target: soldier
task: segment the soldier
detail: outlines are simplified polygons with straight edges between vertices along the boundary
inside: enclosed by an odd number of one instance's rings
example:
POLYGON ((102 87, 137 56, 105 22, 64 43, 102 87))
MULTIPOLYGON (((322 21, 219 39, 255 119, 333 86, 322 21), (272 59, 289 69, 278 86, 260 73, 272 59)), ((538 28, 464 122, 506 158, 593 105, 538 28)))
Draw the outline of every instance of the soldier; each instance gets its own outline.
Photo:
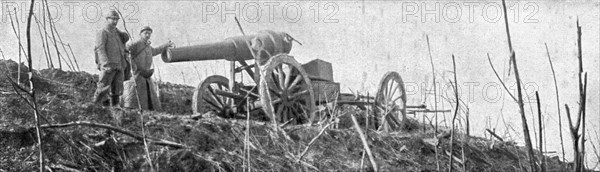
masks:
POLYGON ((153 74, 154 70, 152 66, 153 61, 152 57, 157 55, 166 50, 166 48, 173 46, 173 43, 170 41, 156 48, 149 46, 151 45, 150 38, 153 31, 150 27, 146 26, 140 30, 140 39, 136 41, 130 42, 127 46, 127 48, 131 54, 133 77, 129 80, 125 82, 124 101, 124 107, 129 108, 138 108, 138 94, 139 96, 139 104, 142 109, 151 110, 160 110, 161 108, 160 102, 158 96, 157 90, 151 78, 153 74))
POLYGON ((120 18, 117 12, 113 10, 110 10, 106 18, 107 23, 105 27, 99 30, 96 35, 95 48, 95 60, 98 70, 100 70, 99 79, 94 96, 94 103, 97 104, 118 106, 119 102, 119 96, 122 95, 123 89, 123 82, 130 73, 127 73, 129 64, 126 59, 125 43, 129 38, 128 34, 120 31, 116 27, 120 18), (106 97, 110 95, 110 99, 106 97))

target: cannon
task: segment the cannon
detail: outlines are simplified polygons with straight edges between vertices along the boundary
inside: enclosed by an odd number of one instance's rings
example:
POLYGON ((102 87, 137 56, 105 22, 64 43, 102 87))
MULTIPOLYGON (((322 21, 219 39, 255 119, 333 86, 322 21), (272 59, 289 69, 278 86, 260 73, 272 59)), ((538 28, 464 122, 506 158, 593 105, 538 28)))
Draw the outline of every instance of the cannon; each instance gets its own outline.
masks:
POLYGON ((288 55, 292 47, 293 38, 286 33, 266 30, 253 35, 231 37, 220 41, 183 47, 171 48, 162 53, 162 60, 167 63, 191 61, 220 60, 226 60, 231 62, 230 79, 219 75, 210 76, 201 81, 194 93, 192 107, 194 113, 204 113, 212 110, 219 116, 228 118, 233 117, 240 112, 251 112, 261 109, 266 113, 266 117, 279 121, 290 121, 294 123, 304 123, 311 121, 312 113, 315 109, 314 92, 308 75, 293 56, 288 55), (235 74, 244 71, 249 75, 256 84, 249 86, 235 80, 235 74), (254 60, 254 64, 250 65, 245 61, 254 60), (269 93, 261 93, 260 89, 268 90, 269 93))
POLYGON ((298 63, 294 57, 289 55, 295 38, 284 32, 265 30, 252 35, 237 36, 214 42, 182 47, 170 48, 162 53, 162 60, 167 63, 193 61, 220 60, 230 61, 230 79, 220 75, 209 76, 199 83, 194 92, 192 100, 192 108, 194 113, 205 113, 211 111, 222 117, 233 118, 239 115, 258 113, 264 113, 264 116, 275 123, 296 124, 310 123, 323 117, 322 113, 318 113, 316 109, 323 109, 326 104, 351 105, 361 108, 369 106, 373 108, 375 125, 378 129, 387 130, 393 130, 400 127, 402 121, 406 120, 406 114, 415 111, 410 109, 425 109, 425 105, 411 106, 406 106, 406 94, 403 81, 398 72, 389 72, 385 74, 374 97, 345 93, 340 93, 340 84, 333 81, 333 71, 330 63, 319 59, 313 60, 305 64, 298 63), (245 85, 241 82, 236 81, 236 73, 245 72, 253 79, 255 85, 245 85), (246 61, 253 60, 253 64, 249 65, 246 61))

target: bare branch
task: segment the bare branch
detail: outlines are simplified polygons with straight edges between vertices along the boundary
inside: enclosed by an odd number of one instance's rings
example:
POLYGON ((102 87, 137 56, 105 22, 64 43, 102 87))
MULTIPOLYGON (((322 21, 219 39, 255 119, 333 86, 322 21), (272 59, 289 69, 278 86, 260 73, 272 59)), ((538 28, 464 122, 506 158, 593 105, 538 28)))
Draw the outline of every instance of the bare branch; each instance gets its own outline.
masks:
POLYGON ((562 160, 565 160, 565 154, 563 137, 562 132, 562 121, 559 95, 559 91, 558 89, 556 76, 552 61, 551 57, 550 56, 547 44, 545 42, 545 47, 547 52, 547 56, 549 61, 553 77, 554 82, 555 90, 557 105, 557 109, 559 124, 559 133, 561 145, 562 155, 562 160))
POLYGON ((376 172, 379 170, 376 163, 375 159, 368 145, 368 143, 355 117, 354 118, 354 114, 352 114, 350 115, 352 122, 353 120, 354 126, 355 128, 358 133, 361 140, 363 144, 363 146, 366 151, 368 155, 374 171, 376 172))
POLYGON ((302 160, 303 156, 307 153, 310 148, 315 142, 325 131, 328 127, 334 123, 335 122, 331 122, 329 123, 321 129, 321 130, 318 134, 318 135, 313 138, 309 143, 307 146, 300 155, 299 155, 297 160, 298 162, 302 160))
POLYGON ((537 102, 538 114, 538 122, 539 128, 538 126, 539 132, 539 143, 538 148, 541 154, 541 160, 540 158, 541 163, 540 168, 541 172, 546 172, 545 156, 543 154, 543 135, 542 118, 541 105, 538 91, 536 91, 535 94, 537 102))
POLYGON ((525 113, 521 89, 522 87, 516 60, 516 54, 512 47, 511 39, 509 29, 507 13, 506 4, 505 0, 502 1, 506 29, 509 47, 509 51, 511 55, 511 59, 510 60, 514 69, 515 76, 517 88, 517 94, 519 110, 521 115, 522 125, 527 151, 529 156, 530 164, 531 171, 537 171, 536 164, 535 166, 536 159, 534 155, 529 130, 525 113))
MULTIPOLYGON (((141 135, 127 130, 112 126, 107 124, 95 123, 87 121, 76 121, 67 123, 59 124, 50 124, 42 125, 39 127, 44 128, 50 129, 57 128, 61 128, 77 126, 81 126, 94 127, 106 129, 124 134, 140 141, 144 141, 144 137, 141 135)), ((188 146, 178 143, 166 140, 156 138, 148 137, 147 138, 148 141, 157 145, 170 146, 170 147, 179 148, 185 148, 185 149, 189 148, 188 146)))
POLYGON ((491 61, 491 59, 489 53, 487 53, 488 61, 494 73, 497 78, 508 94, 513 100, 514 101, 516 102, 517 100, 514 95, 513 95, 505 84, 502 80, 498 74, 491 61))
POLYGON ((62 66, 61 55, 59 50, 57 46, 55 35, 53 31, 54 30, 51 14, 49 10, 49 8, 47 0, 42 0, 46 8, 47 14, 48 14, 49 22, 50 27, 53 40, 54 45, 57 55, 59 65, 59 69, 63 70, 62 69, 62 66))
POLYGON ((502 138, 492 131, 488 129, 485 130, 497 139, 502 142, 504 141, 502 138))
POLYGON ((438 131, 438 127, 437 122, 438 122, 437 105, 437 85, 436 80, 435 69, 433 61, 433 58, 431 52, 429 40, 428 35, 426 35, 427 44, 428 48, 429 55, 432 69, 433 80, 434 96, 434 111, 437 111, 434 113, 435 117, 436 125, 435 124, 435 129, 436 133, 438 131))
POLYGON ((455 156, 453 156, 453 147, 455 128, 455 121, 460 107, 460 103, 459 99, 457 78, 456 69, 455 57, 456 56, 452 55, 453 68, 454 76, 454 90, 456 98, 456 106, 453 118, 451 124, 452 124, 451 128, 450 147, 450 154, 449 156, 451 157, 449 162, 449 171, 452 172, 453 170, 453 168, 452 167, 454 158, 451 158, 455 156))

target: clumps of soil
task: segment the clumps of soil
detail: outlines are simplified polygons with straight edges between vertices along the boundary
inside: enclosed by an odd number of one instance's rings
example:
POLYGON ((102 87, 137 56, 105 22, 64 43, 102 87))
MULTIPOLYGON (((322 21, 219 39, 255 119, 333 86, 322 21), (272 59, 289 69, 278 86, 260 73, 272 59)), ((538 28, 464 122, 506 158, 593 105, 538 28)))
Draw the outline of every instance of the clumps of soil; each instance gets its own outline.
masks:
MULTIPOLYGON (((112 126, 141 136, 141 118, 145 122, 146 132, 149 142, 150 163, 145 157, 144 144, 139 140, 115 131, 90 126, 77 126, 43 129, 43 148, 48 168, 57 171, 149 171, 153 168, 157 171, 240 171, 247 168, 257 171, 371 171, 371 164, 364 152, 363 146, 347 114, 356 114, 360 123, 365 124, 364 111, 351 107, 342 107, 340 118, 316 140, 300 161, 299 156, 326 124, 322 122, 314 125, 292 125, 276 130, 269 122, 250 120, 250 136, 246 135, 246 121, 238 119, 224 119, 212 114, 203 114, 201 120, 191 113, 191 99, 194 87, 167 83, 159 83, 163 111, 140 114, 135 110, 97 106, 89 103, 98 77, 84 72, 64 72, 53 68, 34 72, 34 84, 36 88, 40 85, 38 96, 39 109, 43 117, 42 124, 62 124, 77 121, 85 121, 112 126), (181 148, 152 144, 156 138, 181 144, 188 148, 181 148), (244 148, 247 142, 249 152, 244 148), (246 160, 248 154, 251 160, 246 160)), ((439 134, 429 130, 424 131, 424 125, 410 119, 405 131, 386 133, 377 132, 371 127, 365 129, 370 147, 380 171, 448 171, 450 140, 446 137, 435 138, 439 134)), ((34 171, 37 167, 38 157, 32 111, 25 101, 16 94, 8 94, 13 88, 2 79, 0 90, 4 91, 0 99, 0 149, 0 168, 7 171, 34 171)), ((464 171, 526 171, 527 165, 525 150, 511 142, 499 142, 458 134, 454 146, 454 170, 464 171)), ((0 69, 15 79, 16 62, 1 61, 0 69), (8 71, 4 66, 9 65, 8 71)), ((549 170, 562 171, 565 165, 556 158, 548 158, 549 170)), ((29 81, 21 79, 23 85, 29 81)))
POLYGON ((159 92, 159 97, 162 103, 163 103, 162 107, 162 111, 173 114, 191 114, 192 112, 191 105, 192 107, 192 102, 191 97, 192 99, 194 87, 186 85, 176 84, 165 82, 158 82, 159 92))

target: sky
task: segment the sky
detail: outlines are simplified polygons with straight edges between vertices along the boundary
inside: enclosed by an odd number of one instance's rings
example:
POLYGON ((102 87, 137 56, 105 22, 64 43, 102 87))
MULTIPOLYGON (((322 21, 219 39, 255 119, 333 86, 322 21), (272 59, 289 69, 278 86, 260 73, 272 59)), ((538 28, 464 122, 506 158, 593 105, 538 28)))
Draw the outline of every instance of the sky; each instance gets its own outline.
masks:
MULTIPOLYGON (((382 76, 389 71, 399 72, 406 86, 408 104, 415 105, 423 103, 433 109, 432 81, 433 77, 426 35, 429 39, 439 94, 438 109, 452 109, 452 105, 442 97, 454 99, 449 83, 453 76, 452 67, 452 54, 456 57, 457 77, 461 98, 469 108, 471 134, 484 137, 484 128, 496 129, 496 133, 522 143, 522 132, 518 106, 512 101, 495 76, 488 62, 487 55, 511 92, 516 95, 514 73, 509 73, 509 51, 501 1, 94 1, 86 0, 82 1, 49 1, 50 11, 61 39, 70 45, 81 70, 96 74, 93 51, 95 33, 105 25, 104 17, 111 8, 118 7, 123 14, 127 30, 138 40, 141 26, 153 27, 152 44, 157 46, 170 40, 177 46, 186 46, 218 41, 230 37, 242 35, 233 17, 238 17, 245 32, 250 35, 264 29, 287 32, 304 44, 295 44, 290 52, 301 64, 317 58, 332 63, 335 81, 340 83, 342 92, 359 91, 373 95, 382 76)), ((586 150, 593 150, 591 141, 600 149, 600 117, 599 113, 600 99, 600 3, 596 1, 507 1, 507 13, 512 42, 525 92, 525 107, 530 127, 537 127, 537 110, 534 97, 535 91, 539 92, 543 118, 546 124, 547 150, 560 152, 557 106, 553 78, 545 47, 546 43, 555 69, 561 105, 568 104, 573 110, 578 106, 577 19, 582 29, 583 70, 588 73, 587 122, 590 140, 586 150)), ((157 55, 155 59, 156 80, 196 86, 204 78, 211 75, 229 76, 229 62, 225 60, 172 63, 164 63, 157 55)), ((11 16, 18 15, 21 35, 25 35, 26 15, 29 5, 28 1, 3 0, 0 33, 2 39, 0 46, 6 58, 18 60, 18 43, 11 26, 11 16)), ((37 26, 34 22, 32 27, 33 60, 35 69, 47 68, 37 26)), ((564 108, 561 108, 564 143, 570 142, 564 108)), ((43 19, 38 3, 36 12, 38 19, 43 19)), ((125 31, 124 23, 119 23, 118 28, 125 31)), ((589 159, 591 167, 599 160, 589 159)), ((244 83, 253 84, 246 76, 244 83)), ((451 114, 445 114, 440 120, 444 117, 449 118, 451 114)), ((566 151, 572 149, 566 143, 566 151)), ((571 152, 566 153, 569 160, 571 152)), ((69 68, 63 63, 64 70, 69 68)))

